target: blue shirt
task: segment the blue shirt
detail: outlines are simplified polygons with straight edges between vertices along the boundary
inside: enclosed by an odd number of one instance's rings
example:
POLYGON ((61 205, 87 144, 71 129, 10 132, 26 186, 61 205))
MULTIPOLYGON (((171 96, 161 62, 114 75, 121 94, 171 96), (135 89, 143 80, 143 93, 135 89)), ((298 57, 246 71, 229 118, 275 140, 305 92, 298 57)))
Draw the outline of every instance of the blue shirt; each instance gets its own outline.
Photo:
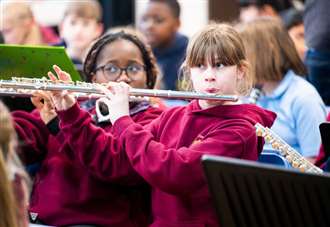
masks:
POLYGON ((177 33, 174 38, 172 45, 164 49, 160 49, 154 48, 153 51, 157 60, 158 65, 159 65, 162 72, 163 78, 162 78, 164 85, 164 89, 177 90, 177 82, 179 74, 179 70, 183 61, 185 57, 186 49, 188 42, 188 38, 181 34, 177 33))
MULTIPOLYGON (((288 72, 278 86, 271 95, 264 95, 259 98, 257 104, 276 113, 277 117, 271 129, 277 134, 286 142, 304 156, 307 157, 317 156, 321 142, 319 130, 319 124, 326 120, 326 108, 320 96, 314 87, 302 77, 295 75, 293 71, 288 71, 288 72)), ((266 144, 264 149, 269 149, 270 145, 266 144)))

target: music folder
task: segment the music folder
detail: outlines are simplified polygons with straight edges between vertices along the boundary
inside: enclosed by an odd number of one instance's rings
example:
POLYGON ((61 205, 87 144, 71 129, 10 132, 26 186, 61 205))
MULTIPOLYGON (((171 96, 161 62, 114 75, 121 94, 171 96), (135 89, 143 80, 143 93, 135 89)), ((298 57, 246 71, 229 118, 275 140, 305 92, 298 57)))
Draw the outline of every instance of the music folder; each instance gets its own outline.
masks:
POLYGON ((330 174, 319 175, 299 172, 297 170, 280 168, 272 165, 262 164, 256 162, 208 155, 202 157, 202 164, 204 168, 211 195, 218 217, 220 226, 227 227, 238 227, 251 226, 255 227, 272 226, 276 227, 295 226, 330 226, 330 174))
POLYGON ((0 44, 0 79, 9 80, 13 77, 19 77, 40 78, 44 77, 48 78, 47 73, 49 71, 53 71, 52 66, 56 64, 63 70, 69 73, 73 81, 81 80, 80 74, 75 68, 71 60, 68 56, 66 52, 64 47, 44 46, 34 46, 16 45, 0 44))

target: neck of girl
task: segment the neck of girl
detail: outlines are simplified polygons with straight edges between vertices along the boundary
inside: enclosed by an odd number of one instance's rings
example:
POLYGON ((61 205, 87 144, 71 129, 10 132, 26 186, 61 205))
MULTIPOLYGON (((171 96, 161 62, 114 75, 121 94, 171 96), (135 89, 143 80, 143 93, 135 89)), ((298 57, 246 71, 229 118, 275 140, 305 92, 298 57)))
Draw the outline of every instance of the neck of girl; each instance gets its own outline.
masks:
POLYGON ((215 101, 211 100, 213 101, 207 100, 198 100, 199 105, 201 108, 202 109, 206 109, 221 105, 234 105, 241 104, 241 102, 239 101, 234 102, 232 101, 215 101))
POLYGON ((272 94, 272 93, 278 86, 280 82, 278 81, 271 81, 267 82, 264 82, 262 88, 262 89, 265 94, 265 95, 269 95, 272 94))

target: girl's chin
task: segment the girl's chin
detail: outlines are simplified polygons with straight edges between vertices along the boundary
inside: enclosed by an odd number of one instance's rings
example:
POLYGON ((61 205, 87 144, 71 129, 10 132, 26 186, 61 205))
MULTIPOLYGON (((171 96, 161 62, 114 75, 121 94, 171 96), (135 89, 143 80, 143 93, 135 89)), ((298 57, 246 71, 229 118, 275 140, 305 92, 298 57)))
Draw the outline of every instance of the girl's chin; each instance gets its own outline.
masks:
POLYGON ((211 100, 206 100, 206 103, 212 106, 218 105, 222 105, 227 101, 223 101, 211 100))
POLYGON ((207 100, 199 100, 199 101, 201 105, 202 106, 208 108, 221 105, 225 104, 225 101, 208 100, 207 100))

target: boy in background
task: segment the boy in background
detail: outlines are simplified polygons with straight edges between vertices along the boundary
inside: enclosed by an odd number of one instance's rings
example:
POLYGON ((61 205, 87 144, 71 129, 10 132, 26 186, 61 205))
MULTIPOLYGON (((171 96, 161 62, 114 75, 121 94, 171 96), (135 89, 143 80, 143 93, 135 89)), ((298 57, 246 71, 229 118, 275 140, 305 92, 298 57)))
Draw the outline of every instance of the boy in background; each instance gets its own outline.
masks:
POLYGON ((151 46, 156 57, 158 65, 160 66, 163 76, 162 80, 164 89, 177 90, 178 71, 185 57, 185 53, 188 41, 188 38, 178 32, 180 25, 180 6, 177 0, 150 0, 145 10, 142 15, 142 18, 140 23, 140 27, 147 39, 147 41, 151 46))
POLYGON ((72 60, 76 67, 78 71, 82 71, 82 63, 84 60, 86 54, 91 43, 101 35, 103 31, 102 16, 102 8, 97 0, 86 0, 82 1, 73 1, 69 3, 65 11, 64 16, 59 27, 59 32, 63 42, 57 45, 64 45, 69 56, 72 60))
POLYGON ((303 15, 303 11, 293 8, 291 8, 287 10, 282 14, 282 19, 283 23, 287 30, 295 45, 299 55, 302 60, 304 60, 305 56, 306 49, 304 33, 303 15))

